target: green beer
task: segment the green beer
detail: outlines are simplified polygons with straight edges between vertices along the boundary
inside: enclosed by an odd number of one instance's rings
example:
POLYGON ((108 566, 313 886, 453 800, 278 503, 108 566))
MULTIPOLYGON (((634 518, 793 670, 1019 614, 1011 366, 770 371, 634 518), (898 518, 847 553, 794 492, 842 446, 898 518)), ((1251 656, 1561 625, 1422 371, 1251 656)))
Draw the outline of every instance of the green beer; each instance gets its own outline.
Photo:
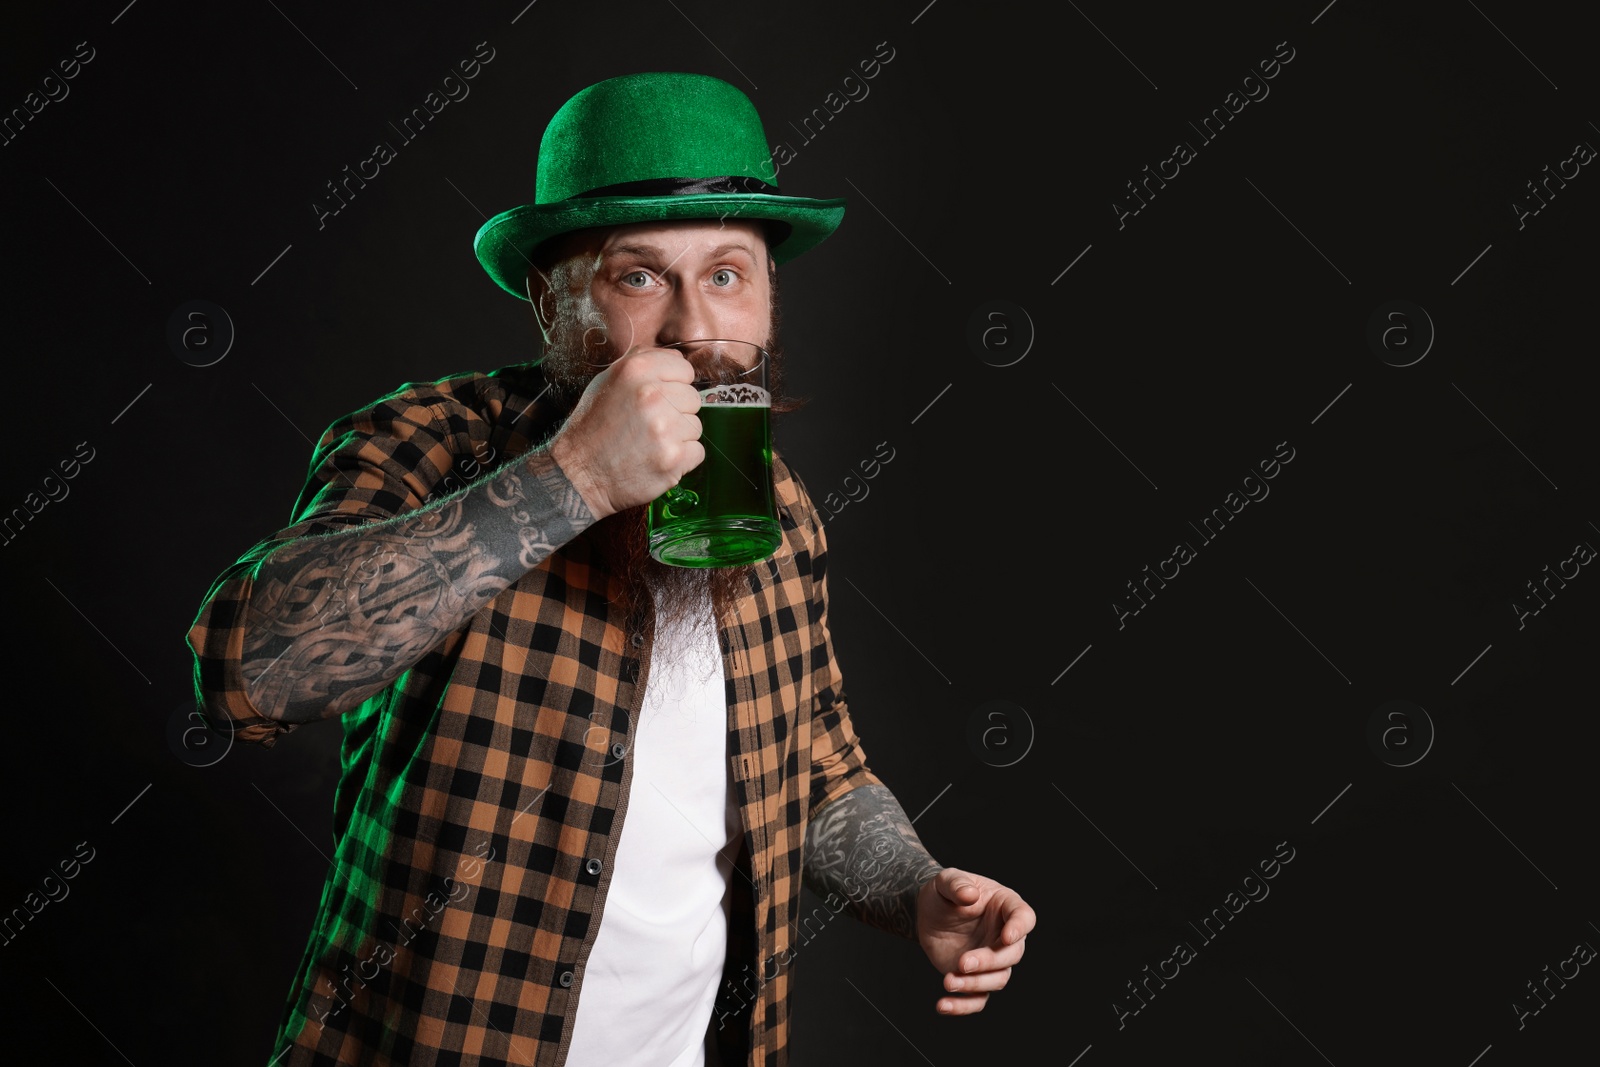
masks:
POLYGON ((738 383, 700 385, 701 405, 696 415, 701 420, 705 460, 649 505, 648 520, 650 555, 664 564, 689 567, 736 566, 768 558, 782 542, 782 530, 776 516, 771 469, 770 396, 765 387, 765 352, 759 362, 738 383))

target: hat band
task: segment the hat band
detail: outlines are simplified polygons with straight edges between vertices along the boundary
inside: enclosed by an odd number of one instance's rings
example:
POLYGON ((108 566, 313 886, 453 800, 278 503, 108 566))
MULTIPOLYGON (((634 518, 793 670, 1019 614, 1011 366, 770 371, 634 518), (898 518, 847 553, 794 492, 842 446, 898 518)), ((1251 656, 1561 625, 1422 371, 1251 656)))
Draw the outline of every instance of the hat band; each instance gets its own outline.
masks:
POLYGON ((755 193, 779 196, 777 188, 756 178, 745 176, 716 176, 703 178, 672 177, 647 179, 613 184, 595 188, 573 195, 570 199, 621 196, 640 196, 645 197, 681 195, 755 193))

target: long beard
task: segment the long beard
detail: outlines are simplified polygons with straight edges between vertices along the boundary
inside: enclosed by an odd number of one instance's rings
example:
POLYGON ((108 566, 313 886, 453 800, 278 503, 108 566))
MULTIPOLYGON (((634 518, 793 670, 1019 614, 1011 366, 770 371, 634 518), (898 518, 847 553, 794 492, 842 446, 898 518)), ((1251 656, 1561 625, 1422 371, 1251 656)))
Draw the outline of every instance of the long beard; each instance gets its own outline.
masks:
POLYGON ((710 568, 689 568, 664 565, 648 553, 647 506, 641 505, 610 515, 584 531, 602 565, 619 579, 620 587, 614 602, 625 618, 643 620, 647 626, 653 613, 657 629, 668 627, 699 635, 714 619, 719 627, 732 621, 740 598, 748 593, 759 568, 766 563, 710 568))
MULTIPOLYGON (((748 593, 767 562, 730 567, 688 568, 664 565, 648 554, 648 505, 638 505, 605 517, 578 535, 589 543, 601 565, 620 580, 620 592, 613 600, 625 617, 648 626, 653 615, 657 627, 670 626, 694 633, 711 624, 726 625, 734 618, 739 599, 748 593)), ((550 387, 552 402, 569 412, 590 381, 618 356, 592 303, 570 294, 559 303, 541 365, 550 387)), ((775 285, 767 349, 769 354, 768 385, 773 397, 772 418, 803 406, 806 400, 782 396, 783 351, 779 337, 779 309, 775 285)), ((717 367, 696 365, 697 372, 714 378, 717 367)))

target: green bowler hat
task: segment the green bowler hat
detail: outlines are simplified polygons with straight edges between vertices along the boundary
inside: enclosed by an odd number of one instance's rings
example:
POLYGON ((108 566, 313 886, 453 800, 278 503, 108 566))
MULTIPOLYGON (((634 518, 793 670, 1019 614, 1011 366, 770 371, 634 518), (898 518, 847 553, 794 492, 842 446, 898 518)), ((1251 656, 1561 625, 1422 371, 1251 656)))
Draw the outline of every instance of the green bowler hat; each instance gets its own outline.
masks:
POLYGON ((781 264, 816 246, 838 228, 846 209, 843 198, 822 200, 780 195, 764 130, 754 104, 737 88, 715 77, 690 73, 655 72, 618 76, 582 89, 559 109, 546 128, 539 149, 534 202, 505 211, 486 222, 477 232, 473 250, 486 271, 504 290, 526 301, 526 278, 535 247, 554 237, 578 229, 677 219, 732 219, 763 220, 781 224, 770 255, 781 264))

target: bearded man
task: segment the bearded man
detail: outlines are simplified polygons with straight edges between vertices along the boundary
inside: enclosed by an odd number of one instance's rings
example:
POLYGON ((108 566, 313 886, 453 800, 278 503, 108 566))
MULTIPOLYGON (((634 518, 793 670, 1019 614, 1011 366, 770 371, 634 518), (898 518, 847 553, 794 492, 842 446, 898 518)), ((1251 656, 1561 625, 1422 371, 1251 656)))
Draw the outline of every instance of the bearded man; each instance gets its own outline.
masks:
POLYGON ((800 948, 840 912, 918 943, 943 979, 936 1011, 970 1015, 1006 984, 1036 915, 1013 889, 929 857, 896 799, 869 767, 850 717, 827 623, 826 536, 803 484, 772 449, 773 490, 783 542, 767 560, 733 567, 667 567, 648 552, 647 506, 705 460, 696 380, 748 367, 731 349, 664 347, 705 337, 750 342, 767 351, 769 389, 782 394, 776 267, 834 232, 844 202, 786 196, 748 170, 775 177, 756 109, 733 85, 698 74, 654 73, 613 78, 580 91, 555 114, 541 143, 534 203, 500 214, 480 228, 474 248, 491 279, 530 303, 545 349, 536 362, 407 386, 334 423, 321 439, 292 525, 251 549, 214 583, 189 634, 201 710, 213 728, 266 747, 304 723, 339 716, 345 729, 332 861, 315 925, 281 1019, 273 1064, 779 1065, 787 1062, 790 978, 800 948), (484 477, 451 489, 453 474, 492 466, 484 477), (825 901, 802 916, 802 883, 825 901))

